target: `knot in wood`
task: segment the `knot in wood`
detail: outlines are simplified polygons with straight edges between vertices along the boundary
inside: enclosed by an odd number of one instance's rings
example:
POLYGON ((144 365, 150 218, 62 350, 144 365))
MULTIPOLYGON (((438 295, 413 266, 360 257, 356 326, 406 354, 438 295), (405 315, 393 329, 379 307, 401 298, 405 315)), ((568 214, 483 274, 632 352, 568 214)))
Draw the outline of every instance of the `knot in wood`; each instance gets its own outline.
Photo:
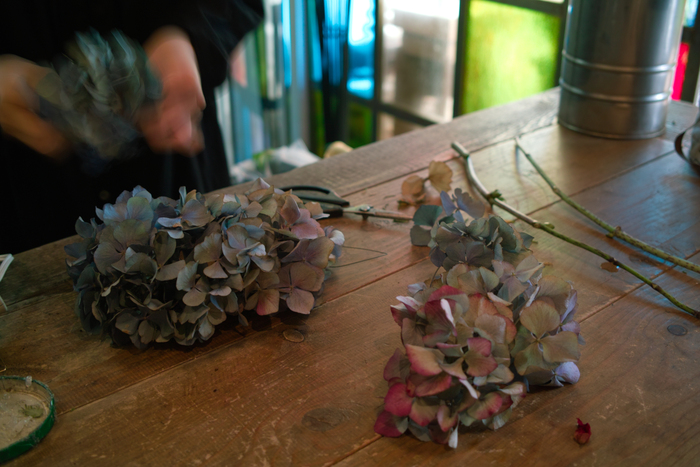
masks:
POLYGON ((332 408, 317 408, 306 413, 302 419, 302 425, 307 428, 313 431, 324 432, 336 427, 343 422, 346 418, 345 414, 340 409, 332 408))
POLYGON ((676 336, 682 336, 686 334, 687 334, 687 330, 684 326, 678 325, 669 325, 667 328, 668 332, 676 336))
POLYGON ((286 329, 283 333, 283 337, 287 340, 291 342, 299 343, 304 341, 305 337, 302 333, 295 329, 286 329))

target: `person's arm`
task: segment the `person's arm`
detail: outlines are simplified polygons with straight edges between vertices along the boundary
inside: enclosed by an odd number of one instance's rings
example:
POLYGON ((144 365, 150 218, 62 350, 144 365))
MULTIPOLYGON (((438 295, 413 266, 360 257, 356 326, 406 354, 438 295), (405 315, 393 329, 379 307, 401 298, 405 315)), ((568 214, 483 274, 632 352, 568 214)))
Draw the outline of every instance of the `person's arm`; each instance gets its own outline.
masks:
POLYGON ((71 145, 54 126, 44 120, 37 115, 38 105, 38 98, 34 90, 37 84, 46 74, 52 71, 48 68, 39 66, 32 62, 13 55, 0 55, 0 128, 3 134, 15 138, 38 152, 58 160, 63 158, 70 149, 71 145))
POLYGON ((162 100, 142 113, 139 118, 139 125, 149 146, 154 150, 162 152, 172 150, 185 155, 194 155, 203 148, 203 138, 199 124, 202 112, 206 104, 203 94, 197 60, 194 50, 187 34, 180 28, 168 26, 155 31, 144 44, 144 49, 155 72, 162 82, 163 89, 162 100))

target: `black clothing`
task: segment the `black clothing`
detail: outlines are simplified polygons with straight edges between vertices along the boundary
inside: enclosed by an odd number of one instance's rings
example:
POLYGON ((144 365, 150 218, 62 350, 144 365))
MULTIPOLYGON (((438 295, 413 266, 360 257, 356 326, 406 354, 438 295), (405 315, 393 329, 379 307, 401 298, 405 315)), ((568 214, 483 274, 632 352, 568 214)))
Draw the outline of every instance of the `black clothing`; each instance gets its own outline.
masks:
POLYGON ((0 253, 15 253, 75 234, 74 223, 79 216, 87 220, 95 216, 95 208, 114 201, 121 192, 141 185, 157 197, 163 195, 176 198, 179 186, 205 192, 230 185, 221 135, 217 122, 214 90, 226 77, 228 55, 241 38, 258 24, 263 14, 261 0, 208 0, 200 1, 128 0, 110 1, 76 0, 58 2, 49 0, 0 0, 0 55, 11 54, 46 65, 65 50, 65 44, 74 38, 76 32, 84 32, 92 28, 105 35, 115 28, 142 44, 159 27, 170 25, 181 27, 188 33, 197 57, 206 105, 202 119, 205 150, 194 158, 177 155, 154 155, 142 139, 137 142, 139 156, 113 166, 104 174, 92 177, 81 170, 81 161, 77 156, 62 164, 57 163, 0 133, 0 253))

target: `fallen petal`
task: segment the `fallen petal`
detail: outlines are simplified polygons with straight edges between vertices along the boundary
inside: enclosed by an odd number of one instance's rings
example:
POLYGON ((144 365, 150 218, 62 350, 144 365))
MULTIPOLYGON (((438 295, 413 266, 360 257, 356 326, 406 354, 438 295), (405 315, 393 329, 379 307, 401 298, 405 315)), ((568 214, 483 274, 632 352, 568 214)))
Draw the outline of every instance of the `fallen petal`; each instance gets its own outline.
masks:
POLYGON ((581 420, 577 418, 577 426, 574 437, 574 440, 578 443, 582 445, 587 443, 591 436, 591 428, 589 423, 584 424, 581 420))

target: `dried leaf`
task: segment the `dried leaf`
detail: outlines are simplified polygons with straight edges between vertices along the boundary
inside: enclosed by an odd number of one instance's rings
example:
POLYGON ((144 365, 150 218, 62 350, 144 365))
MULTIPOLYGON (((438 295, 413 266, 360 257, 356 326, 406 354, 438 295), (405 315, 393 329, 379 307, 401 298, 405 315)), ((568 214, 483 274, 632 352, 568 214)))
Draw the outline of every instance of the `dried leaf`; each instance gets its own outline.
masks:
POLYGON ((421 177, 417 175, 411 175, 403 182, 401 188, 403 197, 408 200, 411 200, 418 196, 422 195, 424 192, 424 184, 425 180, 421 177))
POLYGON ((429 172, 428 179, 433 187, 439 192, 443 191, 447 192, 451 190, 451 184, 453 172, 446 163, 439 161, 431 161, 429 165, 429 172))

